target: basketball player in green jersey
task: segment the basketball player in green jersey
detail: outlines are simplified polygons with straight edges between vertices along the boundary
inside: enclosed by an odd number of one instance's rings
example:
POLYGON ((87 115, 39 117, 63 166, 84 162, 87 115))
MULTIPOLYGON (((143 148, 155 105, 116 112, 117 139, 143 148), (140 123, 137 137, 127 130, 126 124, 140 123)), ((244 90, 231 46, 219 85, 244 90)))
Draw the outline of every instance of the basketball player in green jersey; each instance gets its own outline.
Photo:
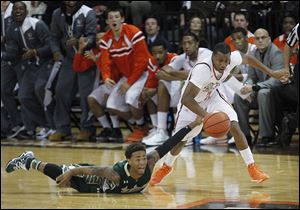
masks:
POLYGON ((134 193, 142 191, 147 185, 150 180, 152 172, 156 162, 167 153, 182 140, 187 138, 184 137, 193 133, 193 129, 202 123, 202 118, 197 118, 196 120, 180 130, 163 144, 157 147, 152 151, 146 155, 146 147, 141 143, 129 145, 125 152, 126 160, 120 161, 115 164, 111 167, 100 167, 88 164, 72 164, 68 166, 65 165, 59 166, 55 164, 43 162, 35 158, 35 157, 32 151, 26 151, 19 156, 9 161, 6 166, 6 172, 9 173, 19 169, 23 169, 27 170, 32 169, 39 171, 56 181, 59 187, 70 187, 75 189, 79 192, 88 193, 134 193))

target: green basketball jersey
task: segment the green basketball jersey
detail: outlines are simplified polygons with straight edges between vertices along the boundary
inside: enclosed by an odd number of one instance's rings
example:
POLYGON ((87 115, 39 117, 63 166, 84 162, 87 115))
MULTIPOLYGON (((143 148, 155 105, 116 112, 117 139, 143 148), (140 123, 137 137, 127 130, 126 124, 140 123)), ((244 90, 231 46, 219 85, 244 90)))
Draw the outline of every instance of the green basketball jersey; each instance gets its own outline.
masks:
POLYGON ((150 180, 151 176, 151 173, 149 168, 147 164, 145 171, 145 172, 142 177, 136 180, 130 176, 129 169, 128 161, 127 160, 123 160, 118 162, 114 164, 113 168, 120 176, 120 183, 110 192, 119 193, 134 193, 142 191, 147 185, 150 180))
MULTIPOLYGON (((129 169, 128 160, 116 162, 113 166, 113 170, 117 172, 120 177, 120 182, 118 186, 110 180, 106 178, 93 175, 77 175, 72 177, 71 182, 71 187, 83 193, 136 193, 142 191, 147 185, 151 177, 151 173, 147 164, 145 171, 142 177, 136 180, 131 177, 129 173, 129 169)), ((85 166, 96 166, 92 164, 88 164, 84 163, 85 164, 79 164, 61 165, 63 173, 73 168, 85 166)))

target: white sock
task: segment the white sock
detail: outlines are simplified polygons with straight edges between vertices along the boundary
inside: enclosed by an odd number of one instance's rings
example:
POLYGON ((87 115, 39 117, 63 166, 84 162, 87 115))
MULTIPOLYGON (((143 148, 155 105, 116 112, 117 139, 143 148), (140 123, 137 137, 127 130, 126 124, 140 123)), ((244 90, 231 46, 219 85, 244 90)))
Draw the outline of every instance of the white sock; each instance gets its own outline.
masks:
POLYGON ((97 119, 103 128, 111 128, 111 126, 106 116, 104 115, 102 116, 97 118, 97 119))
POLYGON ((174 165, 176 158, 177 160, 178 155, 174 156, 169 152, 168 151, 166 158, 164 162, 165 164, 171 167, 174 165))
POLYGON ((120 127, 120 123, 118 117, 119 116, 113 115, 115 116, 110 116, 111 122, 112 120, 113 128, 119 128, 120 127))
POLYGON ((240 153, 243 159, 247 166, 252 163, 254 163, 253 155, 249 147, 248 147, 245 149, 240 151, 240 153))
POLYGON ((165 112, 158 112, 157 115, 157 123, 158 121, 157 127, 162 129, 167 130, 167 114, 169 113, 165 112))
POLYGON ((153 127, 157 127, 157 114, 150 114, 150 116, 153 127))
POLYGON ((136 119, 136 124, 139 125, 143 125, 144 123, 144 117, 141 118, 137 120, 136 119))

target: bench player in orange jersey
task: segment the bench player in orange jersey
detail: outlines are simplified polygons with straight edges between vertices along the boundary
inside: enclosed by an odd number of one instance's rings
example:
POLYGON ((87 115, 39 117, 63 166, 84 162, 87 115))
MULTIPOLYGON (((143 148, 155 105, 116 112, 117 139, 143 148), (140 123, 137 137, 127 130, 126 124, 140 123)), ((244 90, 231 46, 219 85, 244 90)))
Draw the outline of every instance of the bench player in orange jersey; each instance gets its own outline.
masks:
POLYGON ((139 106, 139 98, 147 79, 148 72, 146 70, 150 54, 147 47, 143 33, 135 26, 124 23, 124 15, 121 8, 111 8, 107 13, 107 22, 110 28, 103 37, 100 43, 101 52, 100 63, 100 67, 102 74, 104 83, 109 86, 113 86, 112 91, 107 100, 107 108, 113 113, 127 120, 129 120, 132 116, 135 121, 136 125, 133 130, 133 133, 124 140, 128 143, 135 142, 139 142, 148 130, 145 124, 142 110, 139 106), (111 77, 111 72, 117 70, 121 75, 121 79, 115 84, 111 77))
POLYGON ((159 84, 159 79, 157 74, 162 67, 172 62, 176 58, 177 54, 168 52, 166 42, 162 39, 156 39, 152 44, 151 48, 151 52, 153 56, 149 59, 147 68, 148 70, 148 78, 146 82, 145 86, 140 97, 141 105, 142 107, 146 104, 151 120, 153 127, 148 133, 146 137, 143 138, 143 143, 148 138, 149 138, 156 133, 158 122, 157 114, 158 104, 158 90, 160 89, 159 84))

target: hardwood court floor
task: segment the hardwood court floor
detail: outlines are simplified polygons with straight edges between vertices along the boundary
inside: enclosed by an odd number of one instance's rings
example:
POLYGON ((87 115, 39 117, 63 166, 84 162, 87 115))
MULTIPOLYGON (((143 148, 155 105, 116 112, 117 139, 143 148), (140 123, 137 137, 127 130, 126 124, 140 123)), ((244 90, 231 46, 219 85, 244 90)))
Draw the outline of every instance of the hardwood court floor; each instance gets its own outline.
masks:
POLYGON ((236 150, 223 147, 211 147, 203 146, 199 148, 186 147, 175 164, 175 170, 158 186, 149 188, 143 193, 125 195, 107 194, 82 194, 70 189, 58 189, 54 181, 40 173, 32 170, 28 171, 21 170, 8 174, 4 171, 7 161, 27 150, 33 151, 36 157, 44 161, 60 164, 65 163, 91 163, 99 165, 111 165, 124 157, 122 149, 91 149, 69 148, 45 148, 26 146, 5 146, 1 145, 1 208, 81 208, 85 209, 90 208, 166 208, 255 208, 280 208, 299 208, 299 153, 295 155, 279 154, 255 154, 254 158, 263 170, 270 175, 270 179, 264 183, 258 184, 251 182, 244 163, 236 150))

